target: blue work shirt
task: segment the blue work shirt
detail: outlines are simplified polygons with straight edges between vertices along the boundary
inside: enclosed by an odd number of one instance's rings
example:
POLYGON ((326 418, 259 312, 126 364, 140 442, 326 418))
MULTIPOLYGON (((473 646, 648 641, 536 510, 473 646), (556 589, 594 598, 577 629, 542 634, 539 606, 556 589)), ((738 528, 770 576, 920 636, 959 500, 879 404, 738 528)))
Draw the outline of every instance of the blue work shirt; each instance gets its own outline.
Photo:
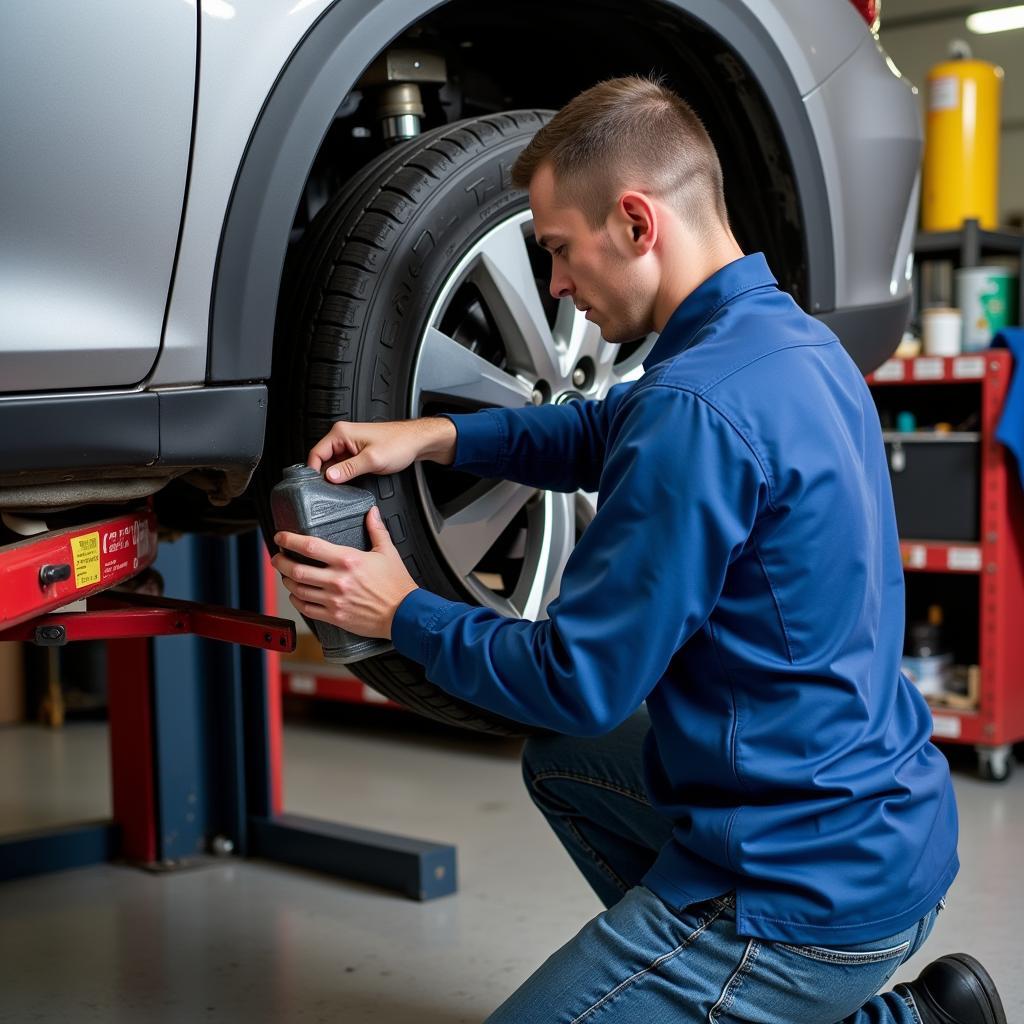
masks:
POLYGON ((458 469, 559 491, 597 490, 597 513, 572 552, 546 621, 519 620, 418 590, 405 597, 393 620, 396 650, 424 665, 429 680, 456 697, 518 721, 572 735, 595 736, 617 727, 646 700, 652 725, 643 750, 651 804, 674 822, 673 834, 642 881, 675 907, 735 889, 739 933, 768 940, 841 945, 877 939, 905 929, 935 906, 958 871, 956 806, 946 761, 930 741, 930 708, 899 670, 904 633, 904 583, 891 491, 878 417, 865 381, 835 336, 779 289, 761 253, 734 260, 700 285, 674 311, 646 361, 642 379, 613 388, 603 401, 456 415, 458 469))

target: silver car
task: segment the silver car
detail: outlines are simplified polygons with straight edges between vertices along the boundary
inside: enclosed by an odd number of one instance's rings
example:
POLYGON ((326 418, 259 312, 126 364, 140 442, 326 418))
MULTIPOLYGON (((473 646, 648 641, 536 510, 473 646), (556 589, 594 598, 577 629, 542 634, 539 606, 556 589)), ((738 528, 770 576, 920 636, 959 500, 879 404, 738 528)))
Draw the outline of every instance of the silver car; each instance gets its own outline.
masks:
MULTIPOLYGON (((734 233, 746 251, 763 250, 783 288, 834 329, 864 371, 895 349, 907 318, 921 137, 913 90, 881 50, 864 0, 554 0, 493 4, 470 0, 98 0, 43 4, 13 0, 0 11, 0 505, 5 544, 29 518, 57 525, 96 517, 96 506, 136 502, 152 494, 163 523, 187 529, 265 520, 268 488, 339 419, 394 419, 452 410, 601 398, 616 382, 636 376, 650 342, 608 346, 568 301, 548 296, 548 256, 533 242, 527 198, 508 186, 511 162, 550 112, 601 78, 632 72, 659 73, 698 110, 720 152, 734 233)), ((557 592, 563 564, 593 510, 588 496, 537 492, 510 482, 482 481, 428 464, 368 481, 417 580, 439 594, 486 604, 505 614, 538 617, 557 592)), ((443 698, 398 654, 386 654, 354 667, 373 686, 436 717, 499 732, 515 726, 443 698)))

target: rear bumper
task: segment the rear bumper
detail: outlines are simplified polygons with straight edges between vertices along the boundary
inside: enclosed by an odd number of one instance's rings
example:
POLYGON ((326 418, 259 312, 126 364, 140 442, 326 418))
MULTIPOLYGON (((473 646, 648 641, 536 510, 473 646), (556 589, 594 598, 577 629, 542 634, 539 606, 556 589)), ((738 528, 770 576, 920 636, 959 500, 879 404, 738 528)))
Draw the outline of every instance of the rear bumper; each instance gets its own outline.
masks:
POLYGON ((899 344, 908 323, 912 298, 908 295, 884 303, 844 308, 825 313, 817 314, 817 318, 835 333, 863 373, 868 374, 890 357, 899 344))
POLYGON ((911 256, 917 219, 922 139, 921 121, 913 87, 901 75, 870 35, 857 50, 829 79, 805 98, 806 111, 813 126, 829 195, 829 213, 834 241, 835 301, 810 309, 835 328, 861 369, 875 366, 897 346, 905 320, 901 309, 911 294, 911 256), (875 339, 855 324, 875 322, 884 334, 875 339))

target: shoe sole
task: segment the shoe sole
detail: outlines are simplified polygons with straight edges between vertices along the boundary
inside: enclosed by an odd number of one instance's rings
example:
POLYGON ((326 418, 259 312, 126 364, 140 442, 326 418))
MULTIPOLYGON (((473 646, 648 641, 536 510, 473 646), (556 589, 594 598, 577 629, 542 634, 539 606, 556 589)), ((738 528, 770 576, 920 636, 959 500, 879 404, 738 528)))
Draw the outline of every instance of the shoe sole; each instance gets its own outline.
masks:
POLYGON ((1007 1018, 993 980, 987 971, 975 958, 965 953, 952 953, 939 958, 949 961, 954 961, 966 968, 972 983, 976 983, 977 993, 984 998, 979 1001, 988 1006, 991 1024, 1007 1024, 1007 1018))

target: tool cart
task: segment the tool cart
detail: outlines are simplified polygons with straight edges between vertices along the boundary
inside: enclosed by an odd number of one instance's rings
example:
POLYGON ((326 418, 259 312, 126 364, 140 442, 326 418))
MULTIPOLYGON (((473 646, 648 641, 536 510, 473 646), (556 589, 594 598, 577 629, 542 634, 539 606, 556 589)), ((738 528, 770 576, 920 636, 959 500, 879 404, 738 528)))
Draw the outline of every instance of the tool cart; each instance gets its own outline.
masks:
MULTIPOLYGON (((908 629, 931 617, 940 619, 944 645, 954 664, 948 689, 926 695, 932 707, 935 740, 975 746, 981 778, 997 781, 1007 780, 1014 766, 1013 745, 1024 740, 1024 503, 1017 466, 1010 452, 994 438, 1014 367, 1009 351, 988 349, 956 356, 891 359, 867 378, 878 408, 889 461, 906 580, 908 629)), ((1022 253, 1024 236, 1005 232, 985 232, 969 221, 963 231, 918 236, 919 256, 975 265, 989 252, 1022 253)))

